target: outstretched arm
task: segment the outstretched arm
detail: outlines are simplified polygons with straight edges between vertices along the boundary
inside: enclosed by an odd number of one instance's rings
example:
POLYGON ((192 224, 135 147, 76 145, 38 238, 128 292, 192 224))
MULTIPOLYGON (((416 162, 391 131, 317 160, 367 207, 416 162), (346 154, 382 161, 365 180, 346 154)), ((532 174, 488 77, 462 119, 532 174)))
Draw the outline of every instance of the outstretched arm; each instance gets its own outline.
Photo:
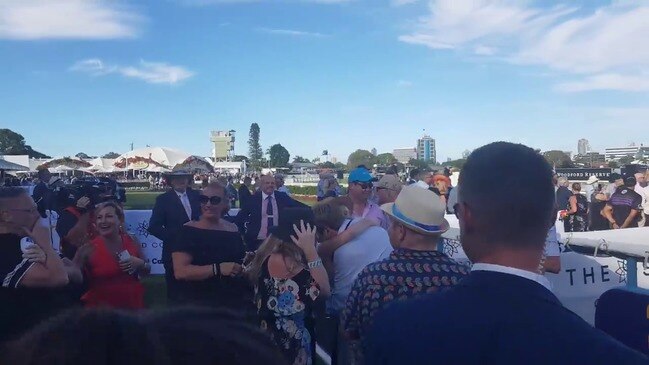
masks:
POLYGON ((352 240, 369 228, 379 224, 374 220, 365 218, 353 225, 348 229, 339 234, 335 237, 329 240, 323 242, 318 245, 317 250, 319 255, 322 259, 325 267, 329 273, 333 273, 333 256, 335 251, 342 246, 352 240))

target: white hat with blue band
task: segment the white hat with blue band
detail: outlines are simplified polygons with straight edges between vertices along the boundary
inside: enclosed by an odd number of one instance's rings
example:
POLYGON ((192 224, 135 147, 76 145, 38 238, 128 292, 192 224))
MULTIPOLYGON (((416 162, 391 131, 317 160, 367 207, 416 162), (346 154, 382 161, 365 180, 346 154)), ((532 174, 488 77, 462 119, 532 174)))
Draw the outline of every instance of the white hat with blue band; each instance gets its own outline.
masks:
POLYGON ((410 229, 422 234, 429 235, 436 235, 446 232, 449 228, 449 224, 445 217, 446 208, 440 197, 432 191, 415 186, 406 186, 401 190, 394 203, 383 204, 381 208, 384 212, 410 229))

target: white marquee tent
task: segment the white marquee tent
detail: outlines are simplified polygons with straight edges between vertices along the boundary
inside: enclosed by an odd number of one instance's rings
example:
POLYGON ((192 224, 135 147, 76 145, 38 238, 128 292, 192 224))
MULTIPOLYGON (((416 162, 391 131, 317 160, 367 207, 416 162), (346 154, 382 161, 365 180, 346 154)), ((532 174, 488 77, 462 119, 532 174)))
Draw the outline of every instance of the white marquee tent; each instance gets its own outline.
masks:
POLYGON ((180 150, 164 147, 145 147, 124 153, 115 160, 113 165, 118 168, 124 168, 131 170, 157 171, 158 172, 173 168, 176 165, 183 162, 192 155, 180 150))

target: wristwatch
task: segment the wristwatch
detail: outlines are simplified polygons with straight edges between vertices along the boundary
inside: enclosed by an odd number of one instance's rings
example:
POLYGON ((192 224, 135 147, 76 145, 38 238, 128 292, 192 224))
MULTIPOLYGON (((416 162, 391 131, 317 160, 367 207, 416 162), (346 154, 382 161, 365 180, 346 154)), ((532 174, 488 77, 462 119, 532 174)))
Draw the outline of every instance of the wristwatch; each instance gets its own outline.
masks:
POLYGON ((322 259, 318 258, 317 260, 311 261, 307 263, 307 265, 309 269, 313 269, 319 267, 323 265, 322 259))

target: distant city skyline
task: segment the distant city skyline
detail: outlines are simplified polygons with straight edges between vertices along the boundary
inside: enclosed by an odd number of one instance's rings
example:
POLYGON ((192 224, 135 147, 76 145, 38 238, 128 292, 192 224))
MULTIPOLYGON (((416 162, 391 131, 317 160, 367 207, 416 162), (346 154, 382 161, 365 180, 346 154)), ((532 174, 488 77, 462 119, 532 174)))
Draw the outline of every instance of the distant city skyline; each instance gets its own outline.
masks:
POLYGON ((626 146, 637 139, 649 120, 649 21, 648 1, 605 0, 543 1, 479 0, 226 0, 128 0, 0 1, 0 127, 19 132, 34 149, 53 156, 72 156, 79 152, 98 155, 151 145, 177 148, 196 155, 212 156, 211 130, 237 130, 234 154, 246 155, 250 123, 259 123, 263 150, 279 142, 294 156, 319 157, 323 149, 343 162, 355 149, 376 150, 378 154, 411 145, 425 133, 435 139, 436 160, 459 159, 464 152, 498 140, 522 143, 539 150, 576 151, 575 140, 587 138, 593 151, 626 146))

